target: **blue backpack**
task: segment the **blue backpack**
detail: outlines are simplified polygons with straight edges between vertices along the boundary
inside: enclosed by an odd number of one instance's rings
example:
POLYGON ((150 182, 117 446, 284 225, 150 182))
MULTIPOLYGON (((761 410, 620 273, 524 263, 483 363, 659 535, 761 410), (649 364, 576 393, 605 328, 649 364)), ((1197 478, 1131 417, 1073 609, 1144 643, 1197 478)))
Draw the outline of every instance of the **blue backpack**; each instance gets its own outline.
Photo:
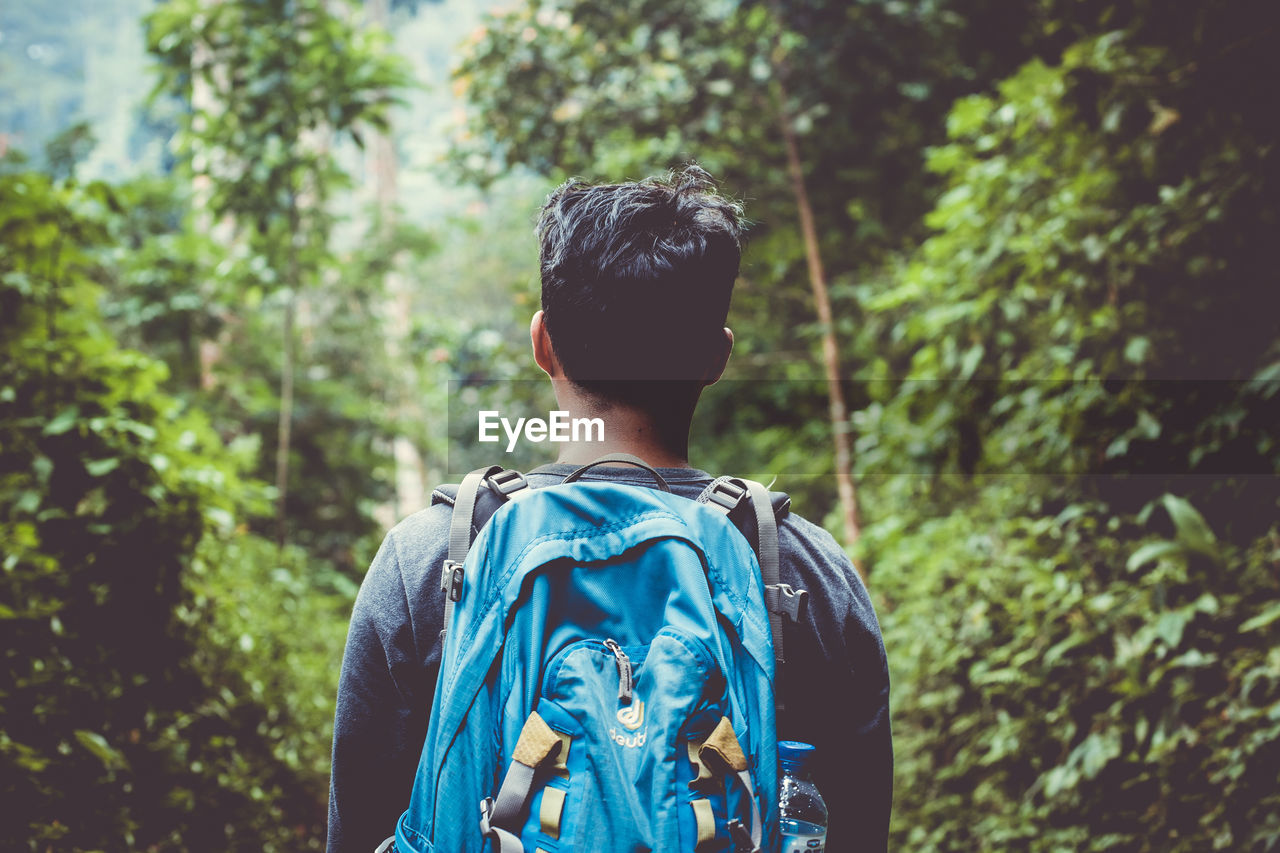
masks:
POLYGON ((779 845, 774 673, 782 654, 780 615, 798 616, 805 594, 779 583, 776 513, 787 511, 784 495, 776 512, 769 493, 757 483, 720 477, 695 501, 672 494, 658 473, 637 458, 617 453, 577 470, 560 485, 532 490, 521 474, 494 467, 471 472, 458 487, 442 584, 446 594, 444 647, 431 717, 408 809, 380 850, 422 853, 598 853, 602 851, 774 851, 779 845), (628 462, 648 469, 660 489, 603 482, 575 482, 588 468, 607 462, 628 462), (500 503, 486 524, 477 503, 500 503), (746 535, 759 539, 759 562, 746 535))

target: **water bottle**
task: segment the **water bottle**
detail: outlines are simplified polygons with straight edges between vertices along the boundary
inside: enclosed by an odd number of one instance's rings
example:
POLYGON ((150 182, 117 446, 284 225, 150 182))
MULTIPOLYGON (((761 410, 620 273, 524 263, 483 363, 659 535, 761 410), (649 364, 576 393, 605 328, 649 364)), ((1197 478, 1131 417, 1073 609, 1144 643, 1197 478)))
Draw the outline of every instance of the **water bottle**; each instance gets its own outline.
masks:
POLYGON ((779 741, 778 750, 782 773, 780 783, 780 825, 782 840, 781 853, 824 853, 828 818, 827 808, 812 778, 811 764, 815 749, 811 744, 793 741, 779 741))

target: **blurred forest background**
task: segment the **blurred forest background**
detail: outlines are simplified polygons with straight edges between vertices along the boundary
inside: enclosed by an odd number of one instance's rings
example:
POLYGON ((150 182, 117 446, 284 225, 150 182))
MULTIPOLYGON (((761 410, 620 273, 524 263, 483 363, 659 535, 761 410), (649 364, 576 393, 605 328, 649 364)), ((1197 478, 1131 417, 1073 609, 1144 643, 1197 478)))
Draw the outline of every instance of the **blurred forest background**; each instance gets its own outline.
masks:
POLYGON ((525 341, 538 290, 532 220, 543 196, 563 178, 636 179, 695 158, 746 204, 754 224, 731 317, 738 343, 727 380, 709 393, 696 428, 695 465, 772 479, 841 538, 865 570, 890 650, 897 763, 894 851, 1263 851, 1280 849, 1280 284, 1277 5, 1269 0, 1028 0, 614 0, 438 0, 67 0, 0 5, 0 739, 0 847, 9 850, 321 850, 334 689, 352 597, 385 529, 472 463, 506 460, 467 441, 475 422, 446 416, 452 403, 526 410, 545 397, 525 341))

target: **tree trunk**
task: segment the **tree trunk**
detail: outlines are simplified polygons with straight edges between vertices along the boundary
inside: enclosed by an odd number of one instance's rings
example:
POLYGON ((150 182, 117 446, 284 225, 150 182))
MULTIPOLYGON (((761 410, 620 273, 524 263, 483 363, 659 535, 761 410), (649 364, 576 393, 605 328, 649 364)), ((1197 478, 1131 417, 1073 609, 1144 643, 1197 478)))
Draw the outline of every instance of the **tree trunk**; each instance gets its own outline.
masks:
MULTIPOLYGON (((408 354, 412 311, 412 293, 406 277, 393 265, 386 274, 388 328, 387 345, 392 370, 398 372, 399 380, 394 386, 393 409, 401 423, 417 423, 423 414, 414 403, 413 389, 417 383, 417 375, 408 354)), ((396 435, 391 443, 394 469, 394 505, 379 512, 379 517, 389 525, 425 506, 426 484, 425 462, 415 443, 403 435, 396 435)), ((369 158, 381 231, 379 239, 391 239, 396 224, 398 193, 398 167, 394 142, 390 134, 374 130, 370 135, 369 158)), ((366 0, 368 23, 390 30, 390 0, 366 0)))
POLYGON ((283 548, 287 539, 286 507, 288 492, 289 465, 294 397, 294 351, 293 340, 294 334, 295 294, 290 293, 284 309, 283 340, 284 347, 281 382, 276 463, 276 485, 277 489, 276 512, 276 540, 278 547, 283 548))
POLYGON ((289 211, 290 223, 288 266, 288 294, 284 309, 282 340, 283 345, 276 464, 276 539, 278 548, 283 548, 287 539, 287 505, 290 451, 294 402, 295 352, 294 332, 297 296, 300 283, 297 242, 299 238, 300 220, 296 192, 291 194, 289 211))
POLYGON ((860 536, 856 491, 851 471, 852 451, 848 412, 841 384, 838 349, 829 295, 822 263, 812 208, 807 195, 797 141, 788 110, 785 85, 779 80, 779 101, 778 118, 785 146, 791 189, 797 205, 810 282, 822 335, 822 352, 829 399, 829 411, 833 437, 835 470, 845 544, 853 545, 860 536))
MULTIPOLYGON (((301 284, 301 274, 298 251, 302 235, 301 196, 307 189, 304 181, 300 183, 296 164, 291 163, 289 175, 288 218, 288 249, 285 274, 286 301, 284 307, 282 338, 282 358, 276 458, 276 544, 282 550, 287 541, 287 506, 293 412, 296 352, 295 347, 295 320, 301 284)), ((307 146, 311 140, 300 126, 297 115, 290 110, 289 115, 295 131, 286 135, 291 144, 300 148, 307 146)))
MULTIPOLYGON (((194 114, 193 127, 197 134, 205 129, 205 114, 214 114, 219 103, 215 87, 200 69, 213 61, 213 51, 204 40, 194 42, 192 53, 192 70, 191 107, 194 114)), ((195 232, 209 235, 215 226, 208 211, 208 200, 212 191, 212 178, 198 166, 193 181, 193 202, 195 232)), ((221 359, 222 345, 220 340, 201 336, 198 344, 199 362, 199 383, 202 390, 211 390, 215 384, 214 368, 221 359)), ((208 304, 214 304, 207 282, 202 287, 202 295, 208 304)), ((207 158, 214 155, 206 150, 201 155, 207 167, 207 158)), ((222 69, 214 69, 215 76, 222 69)))

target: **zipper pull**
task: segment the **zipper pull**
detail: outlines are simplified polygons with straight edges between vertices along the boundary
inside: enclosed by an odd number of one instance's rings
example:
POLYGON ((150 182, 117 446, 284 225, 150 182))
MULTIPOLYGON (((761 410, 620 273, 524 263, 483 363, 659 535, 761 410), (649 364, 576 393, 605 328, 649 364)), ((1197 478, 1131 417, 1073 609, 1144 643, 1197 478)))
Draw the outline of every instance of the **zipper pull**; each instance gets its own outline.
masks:
POLYGON ((632 699, 633 681, 632 666, 628 657, 622 650, 618 643, 612 639, 606 639, 603 644, 614 656, 619 676, 619 684, 618 699, 624 703, 630 703, 632 699))

